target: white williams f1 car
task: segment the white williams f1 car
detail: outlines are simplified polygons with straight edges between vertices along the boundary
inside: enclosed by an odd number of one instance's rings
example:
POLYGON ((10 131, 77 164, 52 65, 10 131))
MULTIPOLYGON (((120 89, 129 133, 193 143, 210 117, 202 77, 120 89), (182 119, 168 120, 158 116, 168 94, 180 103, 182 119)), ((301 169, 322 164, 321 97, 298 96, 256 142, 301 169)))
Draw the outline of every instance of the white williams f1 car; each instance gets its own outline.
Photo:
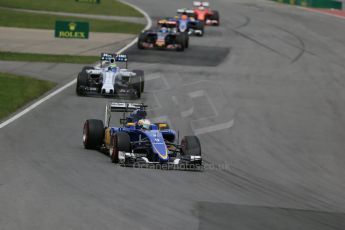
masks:
POLYGON ((144 90, 144 72, 141 70, 136 70, 130 71, 127 69, 128 61, 127 55, 119 54, 121 55, 102 53, 101 56, 101 62, 99 66, 85 66, 79 74, 78 74, 76 90, 77 95, 81 96, 85 96, 89 94, 99 94, 105 96, 134 96, 140 98, 144 90), (125 63, 127 67, 123 68, 123 69, 117 66, 117 63, 125 63))

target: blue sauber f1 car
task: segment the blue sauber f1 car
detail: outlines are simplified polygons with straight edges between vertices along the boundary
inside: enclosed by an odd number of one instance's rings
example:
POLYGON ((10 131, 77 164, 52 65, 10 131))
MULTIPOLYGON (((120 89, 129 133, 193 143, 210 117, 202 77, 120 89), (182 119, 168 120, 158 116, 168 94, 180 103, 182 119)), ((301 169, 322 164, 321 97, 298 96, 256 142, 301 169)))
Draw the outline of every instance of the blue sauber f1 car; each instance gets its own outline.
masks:
POLYGON ((195 19, 195 15, 193 10, 183 9, 179 9, 177 12, 179 15, 175 17, 175 21, 176 19, 178 23, 178 31, 181 32, 187 32, 189 36, 190 35, 203 36, 204 34, 204 22, 195 19))
POLYGON ((185 168, 201 169, 202 165, 201 148, 199 140, 196 136, 184 136, 179 143, 179 137, 174 130, 170 129, 168 123, 152 123, 146 118, 147 114, 145 110, 146 106, 144 104, 130 103, 110 103, 106 106, 105 117, 105 121, 93 119, 86 120, 83 130, 83 144, 86 149, 95 149, 103 152, 110 156, 111 162, 125 166, 144 167, 155 165, 165 165, 166 169, 173 168, 178 169, 181 165, 185 168), (122 112, 124 116, 120 119, 121 127, 110 127, 111 114, 114 112, 122 112))

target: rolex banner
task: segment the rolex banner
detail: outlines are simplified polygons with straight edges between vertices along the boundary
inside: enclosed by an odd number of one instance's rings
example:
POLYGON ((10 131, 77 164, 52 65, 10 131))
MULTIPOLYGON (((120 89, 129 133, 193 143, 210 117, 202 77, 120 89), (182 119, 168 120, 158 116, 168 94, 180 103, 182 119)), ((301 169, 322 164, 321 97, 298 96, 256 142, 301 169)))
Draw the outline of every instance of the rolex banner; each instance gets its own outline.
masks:
POLYGON ((71 38, 84 39, 88 39, 89 35, 89 23, 87 22, 66 21, 65 21, 56 21, 55 26, 55 37, 62 38, 71 38))

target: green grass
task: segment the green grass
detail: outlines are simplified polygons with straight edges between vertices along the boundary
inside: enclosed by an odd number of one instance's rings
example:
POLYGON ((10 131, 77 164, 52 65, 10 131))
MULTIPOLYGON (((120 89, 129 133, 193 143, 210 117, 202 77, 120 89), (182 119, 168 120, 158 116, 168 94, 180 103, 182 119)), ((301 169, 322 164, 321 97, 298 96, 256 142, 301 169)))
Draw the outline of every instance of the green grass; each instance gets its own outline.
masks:
POLYGON ((37 98, 41 95, 55 86, 56 84, 52 82, 34 79, 32 78, 19 76, 11 74, 4 73, 0 73, 0 119, 1 119, 9 115, 30 101, 37 98))
POLYGON ((74 0, 0 0, 0 6, 6 7, 27 9, 38 10, 42 10, 64 12, 82 13, 89 14, 116 15, 119 16, 132 16, 143 17, 140 13, 134 9, 126 5, 115 0, 101 0, 101 4, 93 4, 82 2, 77 2, 74 0))
POLYGON ((0 60, 11 61, 20 61, 39 62, 43 62, 64 63, 86 64, 88 64, 93 63, 99 60, 99 56, 82 56, 62 55, 40 54, 26 53, 4 52, 0 51, 0 60))
POLYGON ((9 10, 0 9, 0 26, 9 27, 29 28, 48 29, 55 29, 55 20, 80 21, 88 21, 90 24, 90 32, 105 32, 124 33, 137 34, 143 29, 144 25, 140 24, 124 22, 116 21, 109 21, 90 19, 81 18, 73 17, 60 16, 40 14, 17 12, 9 10))

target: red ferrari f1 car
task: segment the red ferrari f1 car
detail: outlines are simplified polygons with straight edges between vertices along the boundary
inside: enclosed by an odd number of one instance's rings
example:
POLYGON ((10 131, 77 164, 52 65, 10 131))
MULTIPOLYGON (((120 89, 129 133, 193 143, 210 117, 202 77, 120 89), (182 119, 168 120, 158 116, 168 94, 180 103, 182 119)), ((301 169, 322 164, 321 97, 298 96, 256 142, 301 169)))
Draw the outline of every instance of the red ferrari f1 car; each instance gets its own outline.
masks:
POLYGON ((215 10, 212 10, 211 11, 209 2, 205 2, 195 1, 193 2, 194 8, 194 13, 197 20, 202 21, 203 21, 205 25, 208 25, 219 26, 220 22, 219 12, 215 10))

